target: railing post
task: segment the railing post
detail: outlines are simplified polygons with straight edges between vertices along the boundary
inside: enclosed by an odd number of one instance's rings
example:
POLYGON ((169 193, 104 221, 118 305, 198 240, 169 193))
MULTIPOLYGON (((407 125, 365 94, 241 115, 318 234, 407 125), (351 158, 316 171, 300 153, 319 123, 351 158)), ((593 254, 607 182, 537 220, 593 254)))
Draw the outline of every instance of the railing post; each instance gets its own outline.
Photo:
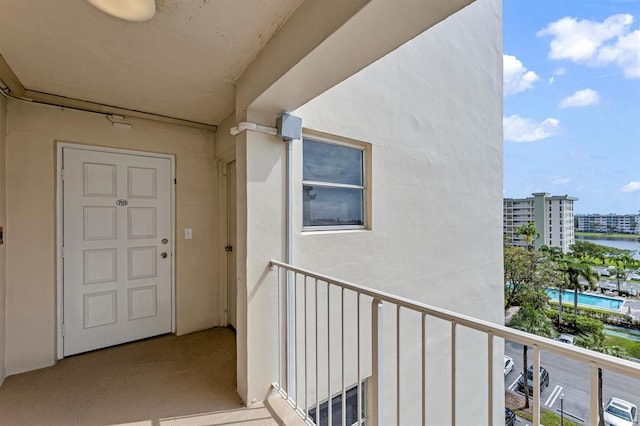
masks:
POLYGON ((374 426, 382 425, 384 421, 383 399, 384 385, 383 358, 384 349, 383 340, 383 302, 375 298, 372 302, 372 324, 371 328, 372 338, 372 374, 368 382, 367 424, 374 426))
MULTIPOLYGON (((541 417, 541 406, 540 401, 541 397, 540 364, 540 350, 537 344, 533 344, 533 393, 532 397, 533 401, 533 425, 538 426, 540 425, 541 417)), ((526 379, 524 380, 525 386, 529 386, 526 379)))
POLYGON ((598 368, 594 362, 591 362, 589 366, 590 368, 590 424, 593 426, 597 426, 599 423, 598 415, 599 415, 598 385, 598 368))

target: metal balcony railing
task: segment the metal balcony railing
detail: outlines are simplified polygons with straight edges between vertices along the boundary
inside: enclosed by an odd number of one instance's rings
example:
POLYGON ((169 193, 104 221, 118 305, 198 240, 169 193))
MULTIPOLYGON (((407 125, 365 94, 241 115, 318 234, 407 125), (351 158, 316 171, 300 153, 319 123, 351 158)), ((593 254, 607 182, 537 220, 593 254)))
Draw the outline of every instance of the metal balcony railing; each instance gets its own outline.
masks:
MULTIPOLYGON (((480 391, 487 398, 486 421, 479 419, 477 424, 501 424, 504 413, 494 407, 494 397, 503 393, 502 374, 494 374, 494 369, 502 363, 502 352, 494 349, 503 339, 533 347, 533 371, 540 371, 540 351, 556 354, 587 365, 590 373, 590 425, 598 425, 598 368, 640 380, 640 364, 572 346, 489 322, 326 276, 277 261, 271 261, 271 267, 278 275, 279 361, 278 381, 273 385, 308 424, 345 425, 361 424, 374 425, 384 424, 386 409, 395 414, 395 424, 427 424, 429 413, 427 398, 427 318, 436 318, 449 324, 450 334, 450 389, 449 405, 451 424, 456 425, 457 406, 465 404, 458 396, 459 391, 456 384, 456 356, 460 330, 469 329, 486 336, 486 389, 480 391), (412 342, 418 341, 421 364, 414 367, 420 384, 418 393, 405 388, 401 375, 402 351, 406 344, 402 331, 413 320, 419 321, 420 336, 411 335, 412 342), (389 360, 384 360, 385 346, 392 345, 395 354, 394 367, 387 371, 389 360), (408 406, 420 408, 421 418, 404 418, 408 406), (383 327, 383 318, 389 318, 389 310, 395 319, 395 327, 383 327), (385 386, 394 387, 395 398, 383 397, 385 386), (347 322, 354 326, 351 332, 347 331, 347 322), (348 401, 358 409, 348 410, 348 401), (392 383, 384 383, 389 377, 393 377, 392 383), (494 352, 500 353, 498 363, 494 352), (355 358, 350 364, 346 358, 355 358)), ((541 425, 540 375, 533 374, 533 425, 541 425)))

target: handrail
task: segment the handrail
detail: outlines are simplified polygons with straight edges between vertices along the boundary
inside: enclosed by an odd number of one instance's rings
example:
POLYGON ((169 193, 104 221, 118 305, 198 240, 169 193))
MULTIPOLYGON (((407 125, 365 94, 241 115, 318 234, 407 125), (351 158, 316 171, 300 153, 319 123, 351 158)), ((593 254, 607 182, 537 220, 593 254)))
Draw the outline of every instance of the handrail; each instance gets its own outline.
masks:
POLYGON ((535 346, 540 350, 544 350, 565 356, 588 364, 592 367, 601 368, 640 380, 640 364, 630 361, 572 346, 546 338, 524 332, 504 326, 419 302, 328 276, 323 275, 278 261, 272 260, 269 264, 297 273, 353 291, 382 301, 391 303, 448 321, 454 321, 458 326, 462 326, 526 345, 535 346))

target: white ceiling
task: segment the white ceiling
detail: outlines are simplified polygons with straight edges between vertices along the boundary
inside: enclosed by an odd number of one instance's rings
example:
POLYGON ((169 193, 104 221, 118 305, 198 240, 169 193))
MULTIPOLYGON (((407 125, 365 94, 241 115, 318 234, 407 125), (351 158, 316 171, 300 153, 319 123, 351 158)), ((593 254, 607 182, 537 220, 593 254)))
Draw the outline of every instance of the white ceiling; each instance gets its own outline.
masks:
POLYGON ((126 22, 104 14, 83 0, 0 0, 0 52, 26 89, 114 106, 210 124, 217 124, 234 111, 234 83, 276 31, 302 2, 302 0, 157 0, 157 13, 150 21, 139 23, 126 22))

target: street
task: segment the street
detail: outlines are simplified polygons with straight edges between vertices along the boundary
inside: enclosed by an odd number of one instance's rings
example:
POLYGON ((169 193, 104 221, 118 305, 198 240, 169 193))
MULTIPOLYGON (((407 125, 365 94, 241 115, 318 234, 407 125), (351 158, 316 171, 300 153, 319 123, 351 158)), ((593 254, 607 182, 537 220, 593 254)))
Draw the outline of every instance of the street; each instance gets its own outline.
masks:
MULTIPOLYGON (((564 408, 565 416, 575 421, 585 424, 589 422, 590 380, 590 373, 588 365, 553 354, 541 352, 541 364, 550 374, 550 385, 542 391, 541 402, 542 407, 559 413, 560 407, 560 399, 564 394, 564 408)), ((608 372, 603 370, 603 404, 607 402, 610 397, 615 396, 640 406, 640 381, 608 372)), ((522 370, 522 362, 523 352, 522 345, 509 341, 505 341, 505 354, 514 359, 514 370, 505 377, 505 389, 517 393, 517 382, 522 370)), ((532 366, 532 349, 530 348, 528 354, 528 363, 532 366)))

